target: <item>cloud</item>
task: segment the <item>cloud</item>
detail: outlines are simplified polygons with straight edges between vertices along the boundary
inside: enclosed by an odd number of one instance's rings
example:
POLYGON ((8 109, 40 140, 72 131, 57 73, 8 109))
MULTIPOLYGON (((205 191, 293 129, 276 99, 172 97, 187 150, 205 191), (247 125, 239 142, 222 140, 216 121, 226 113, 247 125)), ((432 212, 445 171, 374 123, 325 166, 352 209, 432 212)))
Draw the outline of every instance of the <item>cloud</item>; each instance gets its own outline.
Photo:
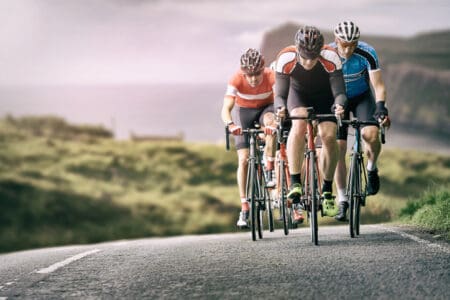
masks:
POLYGON ((380 34, 398 36, 407 36, 422 31, 449 27, 447 12, 450 4, 445 1, 432 0, 428 2, 399 0, 395 1, 349 0, 344 3, 332 4, 327 0, 316 0, 312 3, 302 0, 275 2, 271 0, 236 0, 206 1, 156 0, 152 1, 136 0, 86 0, 68 1, 36 0, 0 1, 0 16, 2 23, 0 30, 0 62, 2 69, 0 76, 0 84, 25 83, 44 84, 60 82, 71 83, 129 82, 221 80, 235 70, 235 60, 246 47, 259 47, 263 32, 288 21, 313 24, 322 29, 330 29, 342 19, 352 19, 356 21, 364 34, 380 34))

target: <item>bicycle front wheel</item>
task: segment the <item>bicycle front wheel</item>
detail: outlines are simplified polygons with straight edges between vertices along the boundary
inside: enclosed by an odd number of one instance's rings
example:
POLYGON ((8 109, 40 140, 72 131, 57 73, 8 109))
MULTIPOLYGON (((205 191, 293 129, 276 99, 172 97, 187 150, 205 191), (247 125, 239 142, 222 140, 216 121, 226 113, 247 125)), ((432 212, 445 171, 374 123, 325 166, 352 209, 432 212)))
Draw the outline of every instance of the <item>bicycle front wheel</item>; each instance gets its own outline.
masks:
POLYGON ((360 208, 360 187, 359 189, 360 172, 357 155, 353 154, 350 165, 350 170, 348 184, 349 211, 349 224, 350 236, 353 238, 359 234, 360 208))
POLYGON ((318 245, 318 218, 317 214, 318 208, 318 204, 319 198, 318 200, 317 185, 317 176, 318 176, 315 162, 316 158, 314 152, 311 152, 308 163, 309 165, 309 194, 311 206, 311 215, 310 222, 312 242, 316 245, 318 245))
POLYGON ((248 168, 247 189, 247 197, 250 201, 250 223, 252 239, 254 241, 256 241, 256 233, 257 227, 256 229, 257 223, 256 225, 257 206, 256 201, 257 203, 256 194, 257 190, 256 183, 256 166, 255 164, 252 160, 249 164, 248 168))
POLYGON ((279 174, 280 178, 279 190, 280 202, 281 217, 282 217, 284 233, 286 235, 290 234, 289 233, 290 223, 289 225, 290 217, 289 210, 288 206, 286 194, 287 196, 287 181, 285 168, 287 167, 284 161, 281 161, 279 165, 280 170, 279 174))
POLYGON ((356 184, 356 197, 354 207, 354 224, 355 234, 358 235, 360 234, 360 221, 361 203, 363 195, 362 186, 362 176, 361 171, 362 169, 361 164, 362 166, 362 161, 359 157, 357 161, 356 184))

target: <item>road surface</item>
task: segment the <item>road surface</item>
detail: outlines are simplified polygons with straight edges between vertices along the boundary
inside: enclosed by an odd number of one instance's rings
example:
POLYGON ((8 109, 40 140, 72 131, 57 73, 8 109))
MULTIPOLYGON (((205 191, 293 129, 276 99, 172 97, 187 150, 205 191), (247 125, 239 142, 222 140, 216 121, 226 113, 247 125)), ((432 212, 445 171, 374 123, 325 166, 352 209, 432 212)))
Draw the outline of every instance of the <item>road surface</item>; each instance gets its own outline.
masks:
POLYGON ((312 245, 309 228, 305 227, 290 232, 289 236, 284 236, 282 229, 272 233, 264 231, 264 239, 252 242, 249 232, 242 233, 128 240, 90 245, 62 247, 24 251, 0 255, 0 299, 224 299, 428 299, 450 299, 450 245, 442 241, 431 241, 399 228, 382 225, 363 225, 361 231, 361 237, 350 239, 347 226, 319 226, 319 246, 312 245))

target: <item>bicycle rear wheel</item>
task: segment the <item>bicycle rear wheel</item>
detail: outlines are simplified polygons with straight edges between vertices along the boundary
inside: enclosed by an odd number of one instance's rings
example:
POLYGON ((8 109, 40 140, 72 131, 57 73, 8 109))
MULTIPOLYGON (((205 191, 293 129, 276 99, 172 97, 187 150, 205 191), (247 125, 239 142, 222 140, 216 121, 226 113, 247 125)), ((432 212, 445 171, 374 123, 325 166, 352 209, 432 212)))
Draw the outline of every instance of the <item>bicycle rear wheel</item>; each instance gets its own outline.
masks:
POLYGON ((261 187, 264 198, 264 206, 267 212, 267 220, 269 231, 272 232, 274 231, 274 220, 272 202, 272 198, 271 193, 270 193, 268 188, 267 187, 267 183, 263 173, 262 176, 262 182, 261 187))

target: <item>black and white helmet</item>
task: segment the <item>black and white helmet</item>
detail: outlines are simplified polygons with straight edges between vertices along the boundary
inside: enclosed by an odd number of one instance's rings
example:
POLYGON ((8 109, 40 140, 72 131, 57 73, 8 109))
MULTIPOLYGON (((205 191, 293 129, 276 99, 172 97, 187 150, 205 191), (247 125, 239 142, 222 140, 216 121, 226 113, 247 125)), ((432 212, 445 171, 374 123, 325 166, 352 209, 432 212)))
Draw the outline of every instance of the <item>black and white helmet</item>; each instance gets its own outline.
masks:
POLYGON ((334 32, 335 36, 336 37, 345 42, 354 42, 359 40, 360 34, 359 28, 351 21, 343 21, 338 24, 335 28, 334 32))
POLYGON ((241 57, 240 62, 242 71, 250 74, 259 72, 260 70, 264 68, 265 62, 263 57, 260 53, 260 52, 255 49, 251 48, 250 48, 246 50, 246 51, 241 57))
POLYGON ((313 59, 319 56, 322 48, 324 44, 324 38, 320 31, 316 27, 312 26, 302 26, 297 32, 295 38, 295 43, 297 50, 298 54, 304 58, 313 59))

